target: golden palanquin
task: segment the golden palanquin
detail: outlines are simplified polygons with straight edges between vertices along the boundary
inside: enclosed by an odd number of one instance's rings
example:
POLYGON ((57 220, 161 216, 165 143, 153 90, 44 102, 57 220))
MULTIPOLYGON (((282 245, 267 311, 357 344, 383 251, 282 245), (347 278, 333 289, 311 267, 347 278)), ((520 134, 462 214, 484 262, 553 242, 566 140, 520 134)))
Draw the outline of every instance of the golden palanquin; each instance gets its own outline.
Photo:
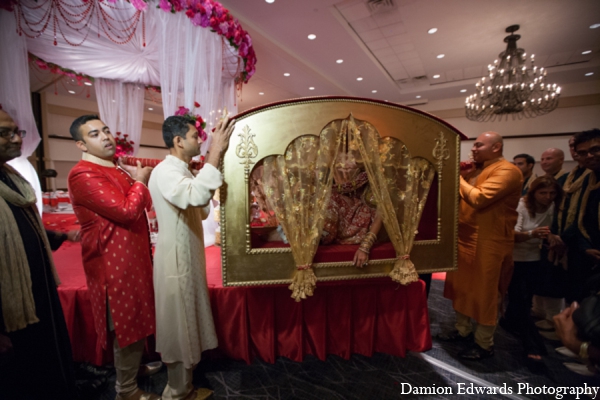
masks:
MULTIPOLYGON (((357 247, 349 246, 346 252, 343 246, 319 246, 312 262, 312 269, 318 281, 356 279, 387 276, 399 262, 399 258, 410 259, 419 273, 451 270, 456 269, 459 156, 461 133, 450 125, 428 114, 406 107, 379 101, 346 97, 326 97, 301 99, 264 106, 239 115, 222 166, 226 184, 221 189, 221 233, 223 282, 225 286, 232 286, 291 283, 296 273, 296 265, 290 247, 257 240, 256 230, 252 227, 250 177, 255 167, 280 154, 289 158, 290 149, 303 141, 313 143, 317 136, 323 144, 324 133, 332 127, 351 127, 356 132, 369 130, 380 137, 379 149, 382 162, 395 158, 396 154, 383 154, 391 151, 404 152, 430 171, 427 187, 429 195, 421 201, 422 212, 413 246, 410 239, 409 254, 404 254, 389 243, 373 248, 368 266, 358 270, 352 264, 352 256, 357 247)), ((381 165, 373 170, 374 163, 369 171, 370 177, 374 177, 381 165)), ((399 191, 389 191, 397 197, 404 195, 399 191)), ((377 182, 386 185, 381 177, 377 182)))

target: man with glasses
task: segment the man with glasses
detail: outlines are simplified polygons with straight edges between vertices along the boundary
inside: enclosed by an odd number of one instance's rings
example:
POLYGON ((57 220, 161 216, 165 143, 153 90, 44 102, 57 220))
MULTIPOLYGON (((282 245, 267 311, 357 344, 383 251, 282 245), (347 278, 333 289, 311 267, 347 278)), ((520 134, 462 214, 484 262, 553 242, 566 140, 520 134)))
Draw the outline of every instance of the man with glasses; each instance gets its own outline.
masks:
MULTIPOLYGON (((600 212, 599 208, 600 202, 600 129, 595 129, 576 134, 574 141, 575 152, 585 167, 591 170, 582 183, 579 216, 570 229, 575 225, 578 231, 577 238, 577 248, 580 253, 585 255, 582 266, 584 278, 581 283, 586 283, 592 275, 600 273, 600 212)), ((583 289, 580 293, 579 298, 573 299, 578 301, 590 294, 583 289)))
POLYGON ((70 341, 56 287, 58 279, 53 262, 51 250, 57 248, 66 238, 64 234, 53 234, 45 230, 36 206, 36 196, 30 184, 6 162, 21 156, 22 139, 27 133, 19 129, 9 114, 0 109, 0 397, 10 399, 76 399, 76 392, 70 341))

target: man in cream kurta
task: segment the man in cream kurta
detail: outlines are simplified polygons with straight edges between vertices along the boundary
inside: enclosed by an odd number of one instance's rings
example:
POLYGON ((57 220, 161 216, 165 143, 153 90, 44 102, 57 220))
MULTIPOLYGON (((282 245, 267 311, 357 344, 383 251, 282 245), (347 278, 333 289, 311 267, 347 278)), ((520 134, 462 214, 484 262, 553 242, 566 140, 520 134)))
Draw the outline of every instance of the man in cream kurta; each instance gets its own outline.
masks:
POLYGON ((156 212, 159 229, 154 261, 154 271, 156 315, 156 348, 168 368, 168 383, 163 392, 162 399, 193 399, 196 395, 192 385, 192 369, 200 360, 202 351, 217 347, 217 339, 213 322, 206 278, 202 220, 208 216, 208 205, 215 192, 223 183, 222 175, 217 169, 222 153, 226 148, 233 126, 226 119, 218 125, 204 166, 195 177, 188 166, 191 158, 199 154, 201 141, 193 120, 185 116, 173 116, 166 119, 163 125, 163 137, 170 153, 154 170, 149 181, 149 188, 156 212))

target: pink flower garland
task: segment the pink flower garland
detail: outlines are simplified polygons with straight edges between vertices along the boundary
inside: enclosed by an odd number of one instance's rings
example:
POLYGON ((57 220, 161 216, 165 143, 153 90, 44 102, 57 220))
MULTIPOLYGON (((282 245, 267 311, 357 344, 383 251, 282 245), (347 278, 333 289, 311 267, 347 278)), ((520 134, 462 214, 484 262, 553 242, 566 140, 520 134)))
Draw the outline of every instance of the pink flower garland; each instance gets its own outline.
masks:
POLYGON ((78 85, 80 86, 87 82, 93 82, 94 78, 84 74, 78 73, 74 71, 69 69, 63 68, 55 64, 47 62, 44 60, 29 53, 28 56, 30 62, 34 62, 39 69, 44 70, 49 70, 51 73, 70 77, 76 79, 78 85))

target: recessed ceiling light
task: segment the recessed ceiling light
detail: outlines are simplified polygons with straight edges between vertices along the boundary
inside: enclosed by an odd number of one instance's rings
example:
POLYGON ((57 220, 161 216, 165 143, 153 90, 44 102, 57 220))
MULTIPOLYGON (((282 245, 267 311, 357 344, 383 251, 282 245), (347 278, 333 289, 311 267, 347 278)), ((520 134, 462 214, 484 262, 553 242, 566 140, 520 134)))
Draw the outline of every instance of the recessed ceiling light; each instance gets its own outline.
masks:
POLYGON ((437 74, 432 76, 434 77, 432 78, 437 79, 441 77, 439 76, 441 75, 437 74))
POLYGON ((463 93, 467 91, 467 89, 461 89, 460 92, 463 93))
POLYGON ((587 50, 585 51, 584 51, 580 54, 585 55, 589 54, 593 51, 590 50, 587 50))
POLYGON ((149 107, 148 109, 149 111, 153 111, 153 108, 149 107))
POLYGON ((290 75, 290 73, 284 73, 283 75, 287 77, 291 76, 290 75))
POLYGON ((377 93, 377 90, 372 90, 372 93, 377 93))
POLYGON ((428 34, 432 34, 436 33, 438 29, 436 28, 432 28, 428 30, 428 34))
POLYGON ((309 34, 308 37, 309 40, 313 40, 316 39, 316 35, 312 34, 309 34))
POLYGON ((595 73, 592 72, 588 72, 590 73, 586 73, 585 76, 591 76, 595 73))
POLYGON ((600 23, 597 23, 592 25, 591 24, 590 29, 593 29, 600 28, 600 23))
POLYGON ((336 63, 340 64, 344 62, 344 60, 343 59, 339 59, 335 61, 337 62, 336 63))
POLYGON ((309 87, 309 91, 310 89, 311 91, 315 89, 314 87, 309 87))
POLYGON ((259 92, 259 95, 264 95, 264 92, 259 92))
POLYGON ((445 54, 441 54, 437 55, 437 58, 440 59, 445 57, 445 54))
POLYGON ((273 3, 274 3, 275 0, 265 0, 266 2, 270 4, 273 3))
POLYGON ((84 82, 84 84, 88 86, 92 86, 92 83, 90 82, 84 82))
POLYGON ((416 98, 419 99, 421 98, 421 95, 417 95, 416 98))
POLYGON ((361 77, 357 77, 357 81, 361 81, 364 79, 361 77))
POLYGON ((68 93, 73 94, 75 94, 75 91, 69 90, 68 93))

